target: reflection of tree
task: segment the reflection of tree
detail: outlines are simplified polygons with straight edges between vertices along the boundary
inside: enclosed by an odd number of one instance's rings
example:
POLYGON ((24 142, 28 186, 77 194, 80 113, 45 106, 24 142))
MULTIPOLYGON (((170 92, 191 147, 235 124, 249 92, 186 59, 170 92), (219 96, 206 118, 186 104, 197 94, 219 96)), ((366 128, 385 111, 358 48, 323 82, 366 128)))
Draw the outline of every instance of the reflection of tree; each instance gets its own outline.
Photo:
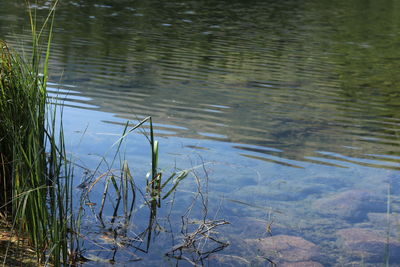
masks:
MULTIPOLYGON (((381 4, 352 1, 304 1, 300 4, 296 1, 256 1, 249 3, 238 1, 177 2, 153 1, 105 1, 100 5, 97 0, 86 1, 62 2, 58 11, 53 68, 55 74, 62 73, 64 83, 77 84, 83 95, 92 99, 91 104, 124 118, 131 118, 131 114, 156 117, 172 135, 219 140, 243 144, 246 155, 283 163, 288 159, 312 161, 308 157, 322 157, 314 151, 330 151, 348 156, 372 158, 364 154, 390 154, 398 157, 397 140, 400 95, 397 91, 400 82, 395 70, 399 69, 397 44, 399 40, 397 30, 399 7, 395 2, 388 0, 381 4), (268 149, 266 153, 248 152, 255 147, 268 149), (270 152, 268 147, 281 151, 270 152), (347 147, 362 148, 356 150, 347 147)), ((2 8, 23 18, 23 11, 18 3, 0 3, 2 8)))
POLYGON ((382 3, 353 1, 341 3, 342 8, 347 11, 340 16, 335 16, 335 10, 330 8, 323 9, 320 17, 329 17, 336 30, 330 34, 331 45, 330 49, 329 60, 335 64, 334 72, 336 73, 338 86, 337 94, 341 102, 339 108, 346 113, 346 123, 357 123, 354 130, 355 134, 365 138, 361 147, 365 147, 373 153, 389 154, 399 156, 398 150, 393 148, 399 145, 397 133, 399 129, 399 121, 400 95, 398 91, 400 80, 397 74, 400 64, 397 59, 399 55, 397 45, 400 40, 397 27, 399 20, 400 5, 393 1, 384 1, 384 6, 382 3), (371 145, 365 142, 369 139, 375 139, 371 145))

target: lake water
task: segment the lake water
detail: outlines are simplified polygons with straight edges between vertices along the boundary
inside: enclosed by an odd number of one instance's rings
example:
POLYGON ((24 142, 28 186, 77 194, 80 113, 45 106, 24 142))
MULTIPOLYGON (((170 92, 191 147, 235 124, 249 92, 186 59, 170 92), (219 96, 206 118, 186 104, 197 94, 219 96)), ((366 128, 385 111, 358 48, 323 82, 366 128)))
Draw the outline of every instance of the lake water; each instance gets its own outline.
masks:
MULTIPOLYGON (((86 254, 98 262, 87 262, 87 266, 110 265, 108 260, 115 259, 115 266, 144 265, 148 266, 204 264, 227 266, 266 266, 269 258, 281 266, 369 266, 383 264, 400 265, 399 223, 396 215, 400 210, 400 75, 400 2, 388 0, 377 1, 345 0, 228 1, 224 0, 196 1, 62 0, 57 10, 50 70, 49 94, 64 102, 64 126, 69 150, 78 163, 92 169, 120 136, 128 119, 133 124, 148 116, 152 116, 160 146, 159 166, 167 172, 173 169, 195 168, 195 175, 191 174, 178 186, 172 211, 168 210, 170 199, 159 213, 160 227, 147 253, 107 241, 107 236, 95 220, 84 221, 86 254), (167 254, 182 240, 181 219, 194 196, 198 196, 190 216, 190 220, 200 220, 205 216, 211 220, 226 219, 230 224, 218 226, 218 240, 229 245, 201 260, 195 252, 186 249, 179 261, 167 254), (207 215, 197 192, 196 175, 208 202, 207 215), (172 224, 164 223, 168 213, 172 224)), ((29 48, 29 23, 24 1, 2 0, 0 4, 0 38, 9 41, 16 49, 29 48)), ((144 136, 139 131, 127 138, 123 153, 138 184, 144 184, 145 174, 150 169, 149 146, 144 136)), ((40 1, 30 8, 37 10, 39 18, 48 12, 49 1, 40 1)), ((138 228, 147 223, 139 208, 133 224, 138 228)), ((93 190, 92 202, 99 206, 103 188, 93 190)), ((200 239, 201 248, 222 245, 210 239, 200 239)), ((84 179, 77 175, 76 185, 84 179)))

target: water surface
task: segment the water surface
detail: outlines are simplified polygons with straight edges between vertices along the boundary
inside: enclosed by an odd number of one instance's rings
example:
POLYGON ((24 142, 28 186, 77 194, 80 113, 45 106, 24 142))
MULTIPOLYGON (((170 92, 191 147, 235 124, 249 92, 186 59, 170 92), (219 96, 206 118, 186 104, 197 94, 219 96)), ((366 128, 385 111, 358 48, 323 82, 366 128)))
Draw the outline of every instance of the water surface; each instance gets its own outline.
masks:
MULTIPOLYGON (((373 212, 383 214, 386 210, 364 206, 361 218, 346 218, 322 212, 313 206, 319 200, 345 192, 374 192, 379 200, 386 201, 388 187, 393 195, 392 212, 398 212, 399 175, 400 81, 397 71, 400 67, 400 5, 395 1, 316 1, 271 1, 111 1, 61 1, 57 12, 51 62, 51 95, 64 100, 65 126, 71 148, 80 160, 91 167, 97 159, 92 154, 101 154, 114 143, 127 120, 136 121, 152 115, 161 144, 161 162, 164 168, 188 168, 202 161, 208 162, 211 210, 232 223, 225 232, 233 245, 218 253, 246 257, 237 239, 256 237, 240 219, 246 218, 261 219, 272 223, 272 234, 285 234, 302 237, 316 244, 322 252, 319 262, 329 267, 360 260, 345 256, 347 251, 337 242, 337 230, 351 227, 387 230, 371 218, 373 212), (253 206, 268 208, 277 212, 269 213, 253 206), (223 196, 222 208, 217 208, 223 196), (231 200, 247 203, 252 207, 231 200)), ((9 41, 17 48, 29 46, 29 28, 24 2, 2 1, 0 5, 0 37, 9 41)), ((134 135, 126 149, 126 157, 143 177, 148 168, 148 147, 141 135, 134 135)), ((40 1, 33 8, 43 15, 48 11, 48 2, 40 1)), ((143 265, 152 265, 153 256, 167 252, 161 248, 143 265)), ((182 192, 194 185, 189 181, 182 185, 182 192)))

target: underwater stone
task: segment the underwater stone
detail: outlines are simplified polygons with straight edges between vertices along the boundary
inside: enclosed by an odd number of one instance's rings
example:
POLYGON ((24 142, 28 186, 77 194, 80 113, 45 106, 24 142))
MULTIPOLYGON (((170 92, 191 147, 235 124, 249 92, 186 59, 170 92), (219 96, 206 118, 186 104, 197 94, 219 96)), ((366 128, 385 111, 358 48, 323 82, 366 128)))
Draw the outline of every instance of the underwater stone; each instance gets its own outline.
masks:
POLYGON ((277 263, 290 262, 306 262, 316 258, 320 257, 319 249, 315 244, 300 237, 295 236, 281 235, 276 235, 276 236, 254 239, 245 239, 245 242, 250 246, 256 246, 259 252, 260 252, 266 257, 272 260, 277 263))
POLYGON ((361 190, 348 190, 328 197, 319 199, 314 202, 313 207, 316 211, 322 214, 335 215, 347 220, 355 222, 365 220, 367 212, 384 212, 386 209, 386 202, 384 198, 370 192, 361 190))
POLYGON ((337 231, 338 241, 339 245, 346 253, 351 255, 363 260, 371 261, 376 262, 384 262, 386 254, 385 250, 388 246, 391 261, 400 261, 400 243, 392 238, 387 245, 387 237, 379 232, 370 229, 358 228, 350 228, 337 231))
POLYGON ((237 234, 242 234, 246 236, 247 238, 258 237, 265 235, 268 235, 269 226, 271 222, 264 220, 256 218, 247 217, 247 218, 236 217, 235 219, 231 220, 230 219, 231 225, 236 229, 241 231, 237 234))

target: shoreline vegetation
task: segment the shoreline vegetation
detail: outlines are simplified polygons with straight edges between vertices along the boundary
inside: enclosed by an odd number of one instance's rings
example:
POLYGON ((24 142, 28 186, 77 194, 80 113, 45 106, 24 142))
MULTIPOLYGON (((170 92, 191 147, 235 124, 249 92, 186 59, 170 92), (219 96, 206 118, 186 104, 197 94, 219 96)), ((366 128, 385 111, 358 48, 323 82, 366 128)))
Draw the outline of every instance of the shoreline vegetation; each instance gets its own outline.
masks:
MULTIPOLYGON (((68 261, 69 237, 68 228, 71 199, 70 190, 71 183, 63 139, 62 127, 58 130, 55 118, 56 114, 55 110, 46 105, 47 95, 46 88, 48 73, 48 66, 55 8, 56 1, 42 26, 38 28, 35 11, 29 10, 32 35, 32 52, 28 61, 9 47, 6 42, 0 40, 0 170, 0 185, 1 195, 0 199, 1 213, 14 237, 18 237, 17 244, 27 243, 33 250, 38 263, 44 264, 50 262, 56 266, 68 261)), ((12 251, 11 247, 15 242, 10 241, 4 254, 3 265, 6 265, 8 254, 12 251)))

